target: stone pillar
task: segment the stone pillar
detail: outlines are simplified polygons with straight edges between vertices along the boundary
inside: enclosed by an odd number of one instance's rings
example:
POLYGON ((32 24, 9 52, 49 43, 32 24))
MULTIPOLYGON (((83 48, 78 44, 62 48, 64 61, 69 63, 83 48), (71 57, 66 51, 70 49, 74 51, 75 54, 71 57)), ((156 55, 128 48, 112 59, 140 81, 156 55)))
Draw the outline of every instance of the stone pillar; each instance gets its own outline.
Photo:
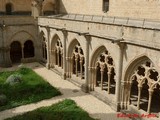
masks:
POLYGON ((81 86, 82 90, 83 91, 87 93, 88 91, 89 93, 89 78, 88 74, 89 60, 89 47, 91 36, 87 35, 83 36, 86 38, 86 46, 85 44, 86 48, 85 52, 86 50, 85 59, 85 84, 84 84, 81 86))
POLYGON ((110 94, 110 83, 111 71, 108 71, 108 94, 110 94))
POLYGON ((121 84, 122 77, 123 65, 123 54, 125 46, 125 43, 118 43, 119 47, 119 64, 117 77, 116 86, 116 97, 117 111, 120 111, 120 101, 121 103, 120 98, 121 84))
POLYGON ((72 64, 72 59, 73 58, 69 57, 69 64, 70 62, 69 67, 69 78, 71 78, 72 74, 72 66, 73 62, 72 64))
POLYGON ((103 81, 104 71, 101 67, 101 90, 103 90, 103 81))
POLYGON ((75 58, 76 68, 76 77, 78 77, 78 58, 77 54, 75 58))
POLYGON ((141 94, 142 86, 140 85, 138 85, 138 96, 137 107, 138 111, 140 108, 140 104, 141 94))
POLYGON ((81 79, 83 79, 83 57, 80 57, 80 69, 81 75, 81 79))
POLYGON ((69 79, 69 57, 66 57, 66 79, 68 77, 69 79))
POLYGON ((63 77, 62 75, 63 79, 66 79, 66 74, 67 70, 66 67, 67 69, 66 56, 66 51, 67 51, 66 47, 66 43, 68 35, 67 31, 63 30, 62 33, 63 31, 63 37, 64 35, 63 39, 64 37, 63 42, 63 77))
POLYGON ((47 63, 46 67, 49 69, 50 69, 50 51, 49 53, 50 49, 50 29, 47 25, 47 32, 48 36, 47 43, 47 63))
POLYGON ((151 105, 152 98, 153 92, 153 90, 151 89, 147 90, 149 91, 149 96, 148 105, 147 112, 150 113, 151 105))
POLYGON ((21 61, 23 64, 24 60, 24 46, 22 44, 21 49, 22 56, 21 61))
POLYGON ((57 54, 56 52, 57 58, 57 64, 59 68, 59 49, 57 49, 57 54))

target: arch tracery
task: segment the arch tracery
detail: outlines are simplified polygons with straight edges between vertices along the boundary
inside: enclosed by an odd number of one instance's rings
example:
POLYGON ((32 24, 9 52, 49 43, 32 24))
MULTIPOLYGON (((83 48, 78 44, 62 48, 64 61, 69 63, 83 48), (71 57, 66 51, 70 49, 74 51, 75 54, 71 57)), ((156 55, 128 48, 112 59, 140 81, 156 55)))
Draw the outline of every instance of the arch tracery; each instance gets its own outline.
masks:
MULTIPOLYGON (((125 92, 122 94, 126 94, 126 95, 125 99, 126 103, 134 105, 138 108, 136 109, 142 109, 148 112, 149 113, 154 111, 155 112, 159 112, 160 110, 160 109, 155 108, 153 105, 153 101, 155 101, 160 100, 160 93, 159 93, 156 91, 159 91, 160 92, 160 88, 159 90, 158 87, 160 84, 160 80, 158 71, 155 68, 152 62, 148 59, 143 61, 137 65, 130 76, 125 83, 125 92), (159 94, 154 94, 157 93, 159 94), (158 99, 155 99, 156 98, 158 99)), ((157 102, 156 104, 158 104, 157 102)))
POLYGON ((104 50, 104 47, 100 47, 102 48, 97 50, 101 51, 100 53, 98 51, 95 51, 95 55, 97 53, 99 53, 96 57, 95 56, 92 57, 94 57, 92 61, 95 61, 92 63, 92 67, 90 69, 90 79, 91 77, 90 86, 90 90, 94 90, 95 87, 99 87, 100 85, 101 90, 107 90, 108 94, 112 93, 113 95, 115 92, 115 78, 114 80, 115 72, 115 67, 114 62, 111 56, 107 50, 106 51, 106 47, 104 50))

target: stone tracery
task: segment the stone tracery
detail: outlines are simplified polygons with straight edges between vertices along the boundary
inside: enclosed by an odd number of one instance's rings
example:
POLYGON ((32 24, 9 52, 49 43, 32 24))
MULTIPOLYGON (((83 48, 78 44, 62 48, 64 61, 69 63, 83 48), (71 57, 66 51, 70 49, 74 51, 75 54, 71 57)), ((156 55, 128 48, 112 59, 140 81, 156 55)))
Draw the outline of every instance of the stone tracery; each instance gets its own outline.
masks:
MULTIPOLYGON (((143 104, 147 104, 148 103, 146 110, 148 113, 152 112, 151 110, 152 104, 153 94, 157 89, 160 84, 159 74, 158 73, 153 65, 152 61, 146 60, 138 66, 131 76, 129 80, 130 81, 127 81, 125 86, 126 88, 126 92, 128 96, 126 96, 126 102, 130 103, 128 104, 133 104, 138 107, 136 108, 139 109, 143 108, 143 104), (132 89, 135 88, 134 90, 132 89), (137 88, 137 93, 136 91, 137 88), (129 87, 126 87, 127 86, 129 87), (135 103, 136 102, 138 103, 135 103)), ((160 99, 159 97, 158 99, 160 99)))
POLYGON ((72 67, 71 68, 72 74, 75 74, 76 76, 77 77, 81 77, 79 78, 84 79, 84 69, 85 71, 84 66, 84 62, 85 64, 84 59, 85 61, 83 51, 80 45, 81 44, 77 44, 74 48, 74 50, 73 50, 71 59, 72 67))
POLYGON ((109 55, 108 51, 104 51, 106 52, 101 53, 97 59, 96 63, 94 68, 92 68, 92 76, 91 74, 92 82, 90 84, 90 90, 94 90, 94 86, 97 87, 100 85, 101 89, 102 90, 107 89, 108 93, 108 94, 116 92, 114 90, 115 90, 114 86, 115 82, 114 79, 115 73, 114 69, 115 71, 113 60, 111 56, 109 55), (113 91, 112 89, 113 88, 113 91))

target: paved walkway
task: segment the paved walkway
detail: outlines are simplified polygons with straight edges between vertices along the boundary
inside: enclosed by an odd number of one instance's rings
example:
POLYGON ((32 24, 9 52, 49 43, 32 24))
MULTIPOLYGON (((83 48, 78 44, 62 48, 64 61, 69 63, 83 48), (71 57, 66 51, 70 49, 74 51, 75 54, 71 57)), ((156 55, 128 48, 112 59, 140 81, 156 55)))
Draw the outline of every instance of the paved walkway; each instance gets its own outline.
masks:
MULTIPOLYGON (((22 106, 8 110, 7 110, 0 112, 0 120, 11 117, 17 115, 22 114, 26 112, 34 110, 43 106, 49 106, 62 100, 66 98, 68 98, 74 100, 78 105, 89 113, 91 117, 97 118, 103 120, 116 120, 117 118, 117 113, 113 110, 107 105, 93 96, 82 92, 79 87, 78 87, 66 80, 61 79, 61 77, 50 70, 48 70, 44 67, 38 63, 32 63, 28 64, 25 64, 30 67, 37 73, 47 80, 50 84, 56 87, 61 91, 63 95, 49 99, 45 100, 35 103, 22 106)), ((9 68, 5 69, 0 68, 0 71, 8 70, 12 70, 16 68, 17 66, 12 67, 14 68, 9 68)), ((122 118, 125 120, 128 118, 122 118)), ((123 120, 121 119, 119 119, 117 120, 123 120)))

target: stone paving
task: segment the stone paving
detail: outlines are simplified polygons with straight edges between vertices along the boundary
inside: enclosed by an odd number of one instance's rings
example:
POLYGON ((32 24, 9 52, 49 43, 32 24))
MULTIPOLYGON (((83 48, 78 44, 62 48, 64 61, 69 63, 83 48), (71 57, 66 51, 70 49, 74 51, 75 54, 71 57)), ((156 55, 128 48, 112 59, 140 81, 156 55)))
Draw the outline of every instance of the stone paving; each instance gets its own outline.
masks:
MULTIPOLYGON (((66 80, 61 79, 61 77, 52 71, 47 69, 38 63, 29 63, 31 64, 26 64, 26 66, 30 67, 37 73, 47 80, 49 83, 55 87, 56 87, 61 91, 63 95, 56 97, 50 98, 52 99, 43 100, 39 102, 31 104, 25 105, 11 109, 0 112, 0 120, 2 120, 6 118, 12 117, 16 115, 22 114, 26 112, 31 111, 44 106, 49 106, 62 100, 68 98, 74 100, 78 105, 79 106, 88 112, 90 115, 92 117, 103 120, 116 120, 117 118, 117 113, 113 110, 106 104, 101 101, 95 97, 89 94, 85 93, 82 92, 79 87, 78 87, 66 80)), ((11 68, 0 68, 0 71, 9 70, 13 70, 18 66, 15 66, 11 68)), ((118 120, 126 120, 129 118, 118 118, 118 120)))

